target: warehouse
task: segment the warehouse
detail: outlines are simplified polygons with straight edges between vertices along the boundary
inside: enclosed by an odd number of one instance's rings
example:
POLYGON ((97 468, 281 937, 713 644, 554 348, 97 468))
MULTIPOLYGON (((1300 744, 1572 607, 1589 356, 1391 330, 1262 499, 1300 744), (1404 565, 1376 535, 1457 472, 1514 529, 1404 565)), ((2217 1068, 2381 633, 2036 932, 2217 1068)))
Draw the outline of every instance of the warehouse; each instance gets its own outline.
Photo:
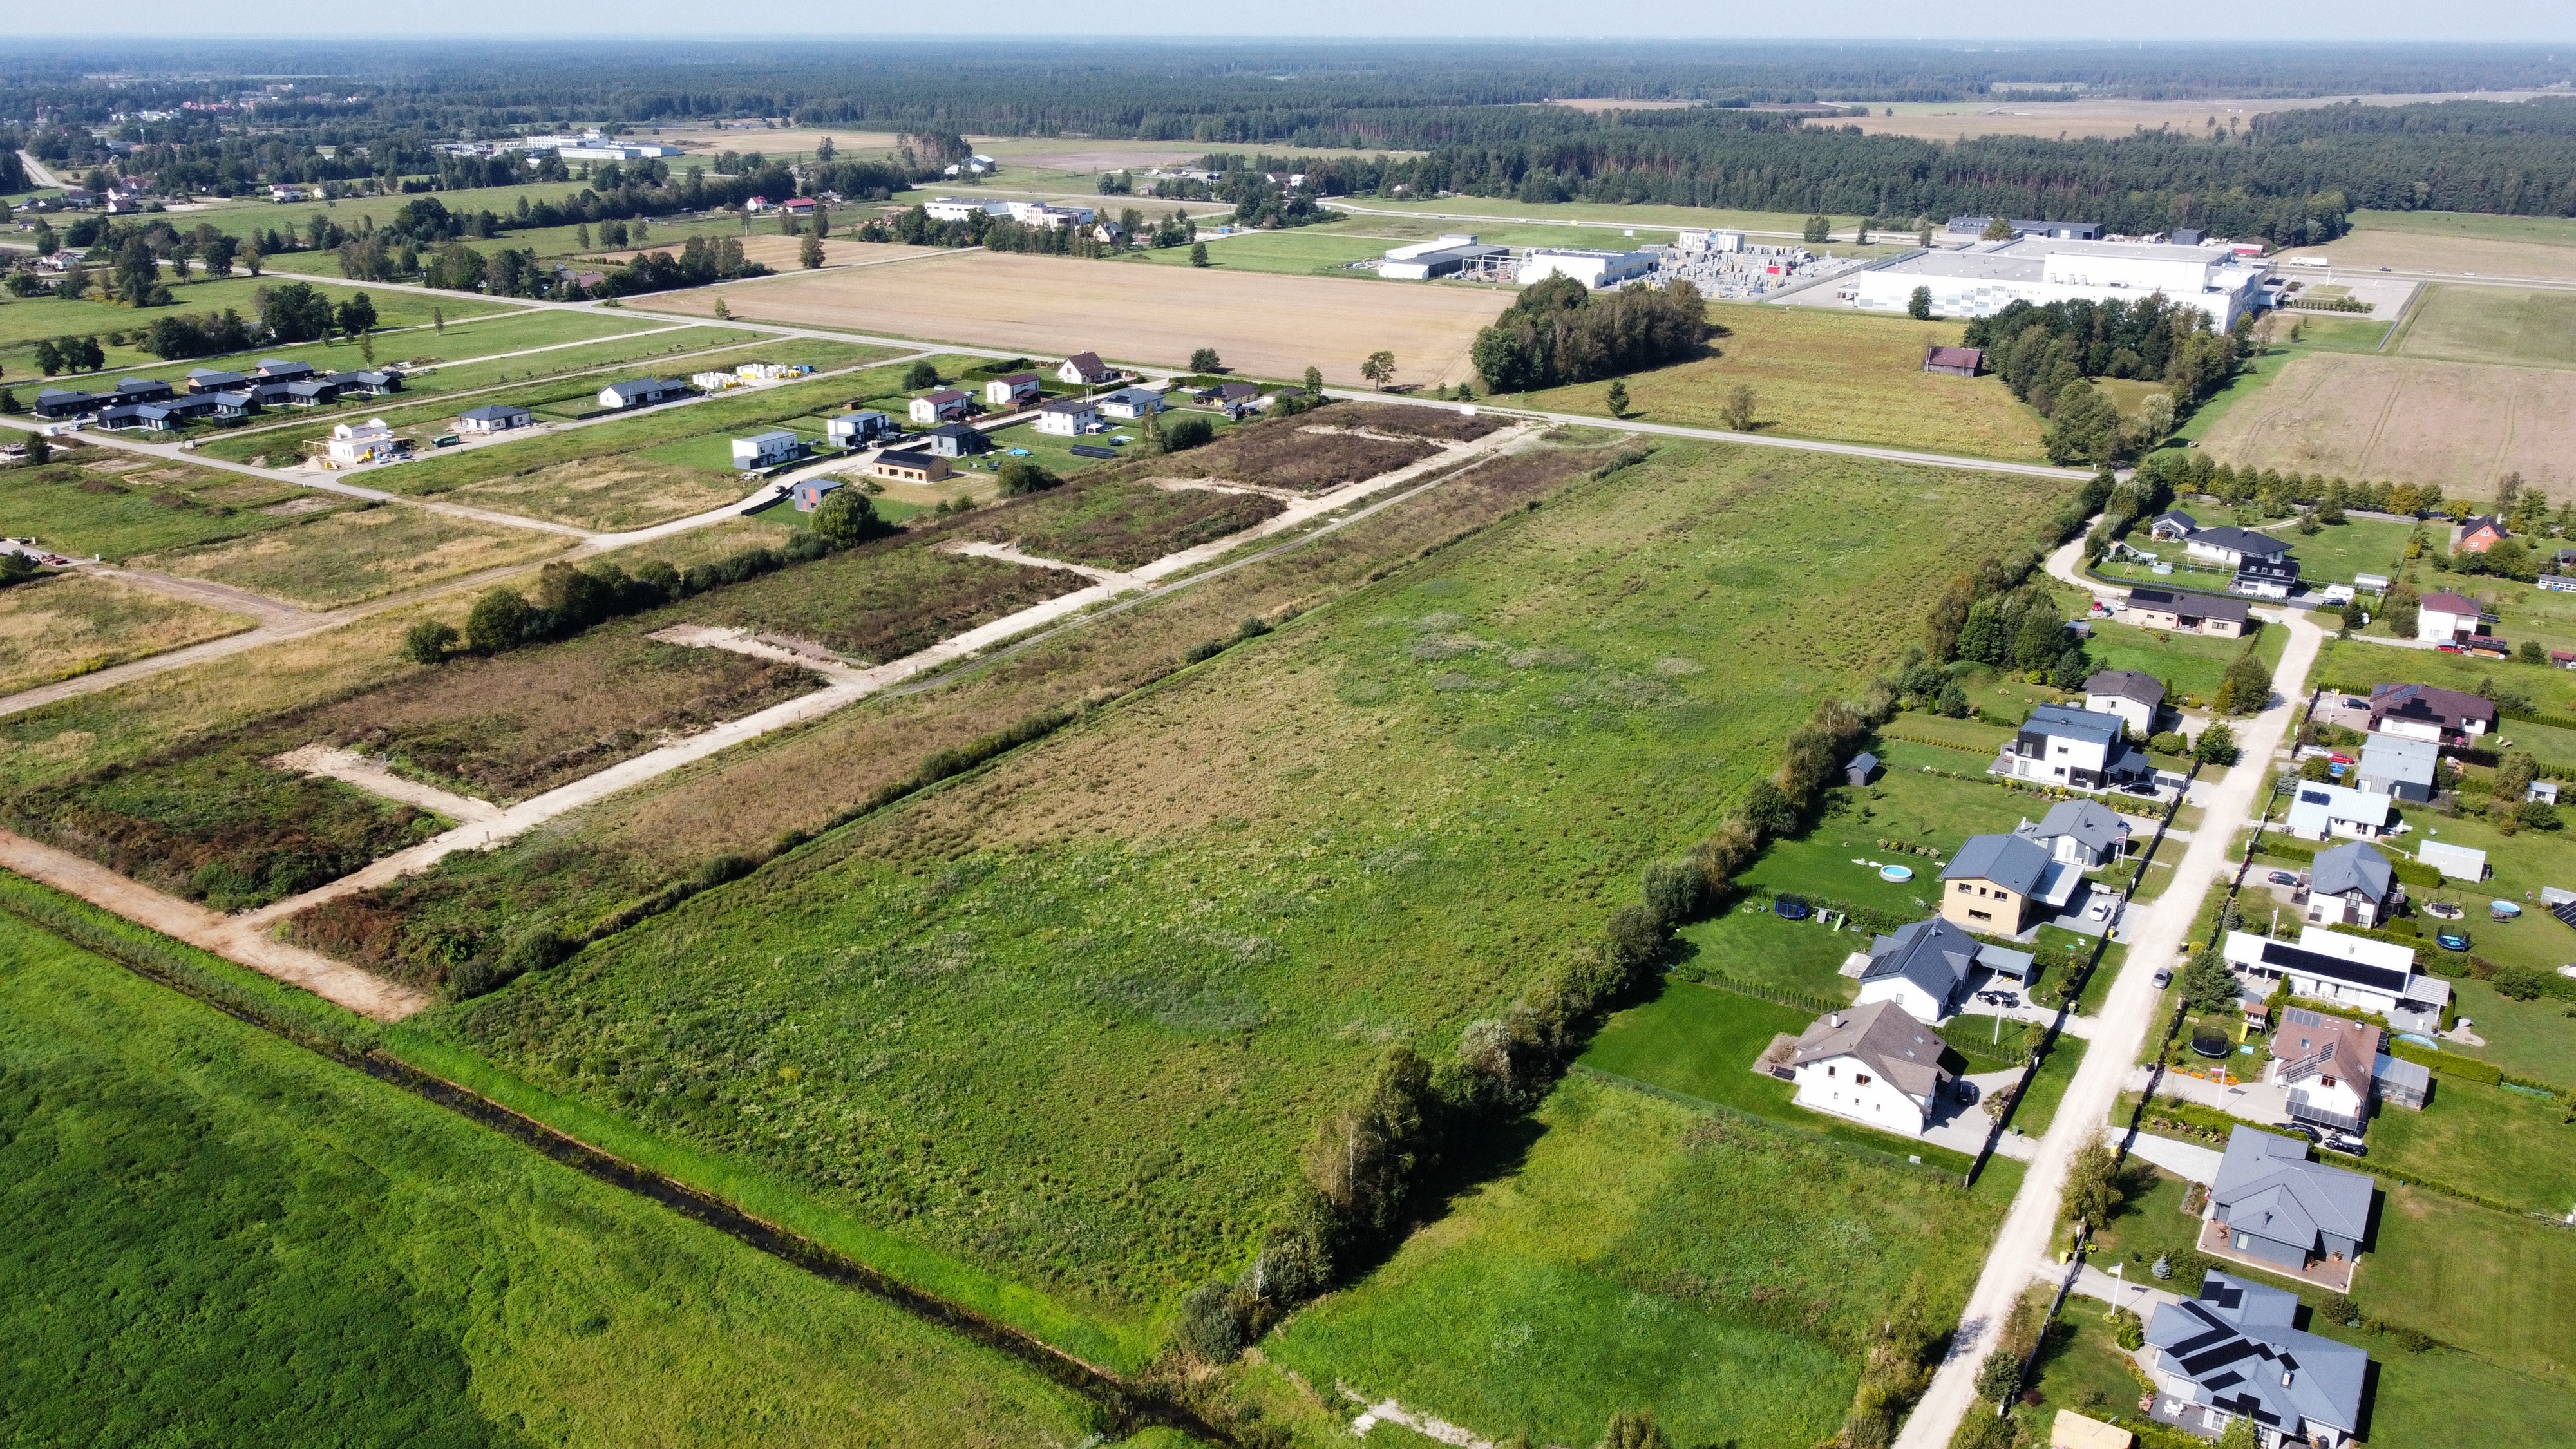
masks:
POLYGON ((1378 268, 1381 278, 1416 281, 1457 274, 1463 269, 1501 262, 1509 256, 1509 249, 1499 245, 1479 244, 1474 234, 1445 234, 1435 240, 1387 250, 1378 268))
POLYGON ((1961 250, 1929 249, 1906 254, 1893 264, 1853 274, 1837 290, 1838 300, 1861 310, 1905 312, 1916 288, 1929 288, 1933 313, 1950 317, 1989 316, 2018 300, 2040 305, 2063 300, 2135 300, 2154 293, 2205 313, 2214 329, 2225 330, 2263 304, 2263 266, 2245 264, 2226 248, 2025 237, 2007 242, 1983 243, 1961 250))
POLYGON ((1660 251, 1643 250, 1622 252, 1579 250, 1540 250, 1529 253, 1522 261, 1516 279, 1520 285, 1531 285, 1553 276, 1567 276, 1595 290, 1646 279, 1660 260, 1660 251))

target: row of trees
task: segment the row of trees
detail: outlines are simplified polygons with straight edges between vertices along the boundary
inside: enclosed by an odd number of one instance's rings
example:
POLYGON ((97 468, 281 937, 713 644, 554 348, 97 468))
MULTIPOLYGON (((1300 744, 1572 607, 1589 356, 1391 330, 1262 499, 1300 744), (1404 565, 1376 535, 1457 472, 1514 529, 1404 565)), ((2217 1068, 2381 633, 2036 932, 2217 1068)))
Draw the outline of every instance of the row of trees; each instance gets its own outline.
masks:
POLYGON ((1688 357, 1706 342, 1712 331, 1700 293, 1686 280, 1659 290, 1635 284, 1612 292, 1595 292, 1572 278, 1554 277, 1523 289, 1495 322, 1479 332, 1470 357, 1491 392, 1521 392, 1594 379, 1688 357))
POLYGON ((1971 321, 1965 343, 1985 349, 1990 367, 2009 389, 2051 421, 2043 442, 2055 462, 2104 465, 2131 457, 2162 439, 2172 426, 2236 373, 2247 350, 2243 334, 2215 332, 2204 313, 2153 294, 2135 301, 2059 301, 2040 306, 2017 300, 1991 316, 1971 321), (2101 376, 2162 381, 2167 389, 2125 424, 2116 406, 2089 381, 2101 376))

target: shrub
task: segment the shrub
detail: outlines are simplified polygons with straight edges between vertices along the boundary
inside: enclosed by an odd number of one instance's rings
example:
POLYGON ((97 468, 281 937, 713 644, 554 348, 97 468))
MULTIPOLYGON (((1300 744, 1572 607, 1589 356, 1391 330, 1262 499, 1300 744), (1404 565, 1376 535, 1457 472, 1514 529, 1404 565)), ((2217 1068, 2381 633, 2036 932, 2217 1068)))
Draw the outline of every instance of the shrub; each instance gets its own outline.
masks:
POLYGON ((2194 742, 2194 755, 2200 762, 2218 765, 2233 765, 2238 759, 2238 745, 2232 729, 2223 722, 2214 721, 2203 730, 2194 742))
POLYGON ((1187 1353, 1207 1365, 1229 1364, 1240 1355, 1245 1343, 1245 1324, 1236 1302, 1237 1292, 1231 1284, 1212 1280, 1192 1290, 1183 1298, 1174 1330, 1174 1342, 1187 1353))
POLYGON ((1976 1381, 1976 1390, 1981 1399, 2000 1404, 2010 1400, 2020 1389, 2022 1364, 2014 1355, 1999 1349, 1989 1354, 1980 1369, 1976 1381))
POLYGON ((2350 1327, 2358 1324, 2362 1316, 2359 1309, 2348 1296, 2340 1293, 2326 1295, 2316 1311, 2328 1321, 2343 1326, 2350 1327))
POLYGON ((941 380, 935 365, 927 359, 914 361, 904 375, 903 386, 908 390, 935 387, 941 380))
POLYGON ((1053 489, 1061 485, 1063 480, 1035 462, 1025 459, 1012 459, 1002 465, 997 477, 997 494, 1006 498, 1019 497, 1053 489))
POLYGON ((2492 978, 2491 983, 2499 994, 2518 1001, 2536 1000, 2546 988, 2546 981, 2543 973, 2537 968, 2522 966, 2500 967, 2492 978))
POLYGON ((511 588, 496 586, 479 597, 470 611, 466 622, 465 637, 468 645, 478 653, 491 654, 515 648, 525 641, 532 611, 527 601, 511 588))
POLYGON ((1164 430, 1164 451, 1177 452, 1205 445, 1214 437, 1214 425, 1210 419, 1195 416, 1178 419, 1164 430))
POLYGON ((809 526, 815 537, 836 547, 849 547, 896 531, 876 513, 872 499, 857 488, 845 485, 828 495, 815 510, 809 526))
POLYGON ((414 623, 405 631, 400 648, 401 657, 411 662, 427 665, 441 664, 460 638, 452 626, 438 620, 421 620, 414 623))
POLYGON ((2183 735, 2175 731, 2166 731, 2155 734, 2150 741, 2150 748, 2156 752, 2171 755, 2181 755, 2187 753, 2188 745, 2183 735))
POLYGON ((1668 927, 1684 923, 1696 915, 1703 905, 1707 884, 1706 877, 1687 860, 1667 860, 1651 861, 1645 868, 1641 885, 1645 907, 1668 927))
POLYGON ((726 853, 715 856, 703 863, 693 877, 694 883, 703 888, 712 888, 746 876, 756 868, 755 863, 739 853, 726 853))

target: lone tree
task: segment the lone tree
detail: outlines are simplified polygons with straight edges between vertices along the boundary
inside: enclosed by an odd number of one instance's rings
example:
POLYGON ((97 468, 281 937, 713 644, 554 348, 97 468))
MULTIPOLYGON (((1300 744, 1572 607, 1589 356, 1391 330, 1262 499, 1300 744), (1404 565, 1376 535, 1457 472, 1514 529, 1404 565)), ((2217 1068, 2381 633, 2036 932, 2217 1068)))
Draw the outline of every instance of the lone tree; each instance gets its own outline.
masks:
POLYGON ((1722 409, 1722 417, 1730 431, 1748 432, 1753 430, 1758 402, 1755 392, 1749 385, 1739 384, 1729 392, 1722 409))
POLYGON ((2236 999, 2238 988, 2236 980, 2220 952, 2214 947, 2205 947, 2191 958, 2185 968, 2182 983, 2185 998, 2192 1008, 2206 1010, 2222 1006, 2236 999))
POLYGON ((1222 365, 1219 354, 1213 347, 1202 347, 1196 349, 1191 356, 1189 367, 1194 373, 1212 373, 1221 370, 1222 365))
POLYGON ((1918 285, 1910 295, 1907 308, 1909 316, 1918 320, 1929 320, 1933 317, 1932 306, 1932 294, 1928 285, 1918 285))
POLYGON ((1203 268, 1210 265, 1206 246, 1204 242, 1193 242, 1188 256, 1191 266, 1203 268))
POLYGON ((803 237, 799 246, 799 262, 803 269, 819 269, 825 264, 825 250, 820 236, 809 234, 803 237))
POLYGON ((2016 1356, 1999 1348, 1990 1354, 1978 1372, 1976 1388, 1980 1398, 1999 1404, 2005 1403, 2019 1391, 2022 1365, 2016 1356))
POLYGON ((1981 234, 1981 239, 1989 241, 2010 241, 2017 235, 2009 219, 1999 216, 1990 219, 1981 234))
POLYGON ((1319 367, 1311 365, 1306 368, 1304 375, 1304 386, 1306 390, 1320 396, 1325 385, 1324 378, 1319 367))
POLYGON ((907 390, 934 387, 939 384, 940 379, 936 366, 926 358, 915 362, 908 368, 904 378, 904 386, 907 390))
POLYGON ((846 548, 895 531, 875 511, 872 499, 855 487, 845 485, 830 492, 814 511, 809 526, 815 534, 836 546, 846 548))
POLYGON ((1391 351, 1381 350, 1371 354, 1361 365, 1361 376, 1383 391, 1391 384, 1398 371, 1396 360, 1391 351))
POLYGON ((1629 396, 1623 380, 1614 380, 1608 389, 1606 400, 1609 409, 1614 417, 1624 417, 1629 407, 1629 396))
POLYGON ((1803 240, 1810 244, 1822 244, 1830 241, 1830 220, 1822 215, 1815 215, 1807 219, 1802 232, 1803 240))

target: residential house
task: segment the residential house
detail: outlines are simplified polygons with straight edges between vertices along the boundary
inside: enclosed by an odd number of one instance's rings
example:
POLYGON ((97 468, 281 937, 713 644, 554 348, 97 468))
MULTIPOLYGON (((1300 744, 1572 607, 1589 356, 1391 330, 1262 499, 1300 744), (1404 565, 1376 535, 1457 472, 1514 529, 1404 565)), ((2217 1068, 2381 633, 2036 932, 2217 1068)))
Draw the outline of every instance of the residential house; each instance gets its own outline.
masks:
POLYGON ((219 421, 239 420, 259 411, 259 404, 250 393, 242 391, 227 391, 206 394, 213 404, 212 416, 219 421))
POLYGON ((1891 934, 1874 936, 1859 978, 1858 1004, 1892 1003, 1920 1020, 1936 1022, 1953 1014, 1967 990, 1972 969, 1981 966, 2017 975, 2029 958, 2024 954, 1981 942, 1950 919, 1935 917, 1907 924, 1891 934))
POLYGON ((2056 705, 2034 707, 2003 756, 2013 777, 2090 789, 2117 786, 2152 775, 2153 767, 2143 752, 2127 744, 2123 734, 2124 721, 2120 716, 2056 705))
POLYGON ((389 459, 408 447, 381 418, 372 418, 363 423, 335 425, 326 444, 327 455, 332 465, 344 467, 389 459))
POLYGON ((1021 372, 989 380, 985 388, 985 402, 989 408, 1016 408, 1036 404, 1042 396, 1041 379, 1033 372, 1021 372))
POLYGON ((1229 408, 1249 403, 1260 396, 1260 387, 1247 382, 1229 382, 1196 390, 1191 393, 1192 402, 1202 405, 1221 408, 1229 408))
POLYGON ((2415 683, 2380 683, 2373 686, 2369 700, 2368 732, 2428 741, 2442 746, 2473 747, 2496 727, 2497 709, 2491 701, 2474 694, 2415 683))
POLYGON ((777 209, 783 214, 792 218, 804 218, 812 216, 817 208, 817 202, 813 198, 795 197, 778 203, 777 209))
POLYGON ((335 401, 339 394, 338 384, 329 376, 315 376, 284 383, 282 400, 287 406, 318 407, 335 401))
POLYGON ((263 358, 257 365, 256 376, 265 380, 277 382, 290 382, 314 376, 318 370, 313 366, 300 360, 263 358))
POLYGON ((394 369, 371 369, 334 373, 327 379, 339 397, 379 397, 401 391, 404 380, 403 373, 394 369))
POLYGON ((653 405, 690 395, 689 389, 679 381, 647 378, 617 382, 607 385, 597 396, 598 405, 604 409, 618 410, 653 405))
POLYGON ((2452 547, 2452 553, 2483 553, 2511 536, 2501 521, 2492 516, 2479 515, 2468 518, 2460 527, 2458 536, 2452 547))
POLYGON ((2364 1132, 2372 1098, 2375 1065, 2382 1055, 2382 1030, 2370 1024, 2294 1006, 2286 1008, 2271 1041, 2272 1060, 2266 1070, 2266 1080, 2288 1090, 2288 1113, 2293 1120, 2354 1135, 2364 1132))
POLYGON ((2419 803, 2430 802, 2437 787, 2439 746, 2435 741, 2394 733, 2369 734, 2361 750, 2354 776, 2358 789, 2419 803))
POLYGON ((132 403, 110 403, 100 408, 97 415, 98 426, 110 430, 120 430, 146 426, 146 420, 142 415, 142 408, 151 405, 132 403))
POLYGON ((846 480, 838 477, 815 477, 799 480, 791 489, 792 504, 798 511, 813 512, 831 492, 846 485, 846 480))
POLYGON ((168 382, 157 379, 129 377, 119 379, 114 385, 112 397, 116 403, 139 404, 167 402, 177 394, 168 382))
POLYGON ((2196 1298, 2158 1303, 2145 1328, 2146 1345, 2138 1354, 2169 1414, 2207 1439, 2218 1440, 2238 1417, 2251 1421, 2259 1449, 2341 1449, 2358 1434, 2369 1373, 2367 1351, 2294 1328, 2301 1302, 2296 1294, 2211 1271, 2196 1298))
POLYGON ((2309 1142, 2239 1125, 2233 1129, 2210 1192, 2206 1221, 2226 1229, 2226 1248, 2298 1272, 2318 1262, 2351 1262, 2366 1240, 2376 1184, 2370 1176, 2311 1161, 2309 1142))
POLYGON ((773 429, 731 440, 730 449, 733 466, 740 470, 752 470, 770 467, 791 461, 804 452, 804 440, 790 430, 773 429))
POLYGON ((2143 628, 2230 638, 2244 636, 2251 618, 2249 606, 2242 600, 2183 591, 2137 588, 2131 591, 2127 601, 2128 622, 2143 628))
POLYGON ((1164 405, 1160 394, 1149 389, 1132 387, 1110 392, 1097 399, 1101 412, 1107 417, 1123 419, 1136 419, 1145 417, 1160 411, 1164 405))
POLYGON ((2150 535, 2154 540, 2173 542, 2187 542, 2191 535, 2199 530, 2199 525, 2191 515, 2178 511, 2169 511, 2155 518, 2150 527, 2150 535))
POLYGON ((2536 581, 2537 586, 2543 590, 2559 592, 2576 592, 2576 576, 2554 573, 2540 575, 2536 581))
POLYGON ((2273 536, 2230 526, 2218 526, 2194 531, 2186 540, 2186 558, 2240 570, 2250 561, 2278 562, 2289 558, 2288 545, 2273 536))
POLYGON ((951 423, 927 430, 919 441, 919 445, 940 456, 950 458, 972 457, 990 451, 995 447, 988 435, 973 427, 962 423, 951 423))
POLYGON ((1849 761, 1845 767, 1846 783, 1854 788, 1868 785, 1873 777, 1880 770, 1881 763, 1873 753, 1862 752, 1849 761))
POLYGON ((2320 926, 2305 926, 2296 944, 2245 931, 2228 931, 2222 942, 2222 955, 2232 969, 2259 982, 2257 994, 2268 994, 2272 982, 2287 979, 2292 995, 2377 1013, 2401 1031, 2438 1030, 2441 1009, 2452 997, 2449 982, 2416 970, 2414 950, 2403 945, 2341 934, 2320 926))
POLYGON ((1056 370, 1059 380, 1068 384, 1087 386, 1099 386, 1115 380, 1117 373, 1106 365, 1095 352, 1086 351, 1069 356, 1056 370))
POLYGON ((2423 596, 2419 601, 2415 636, 2420 642, 2452 643, 2486 632, 2483 607, 2476 601, 2455 593, 2444 591, 2423 596))
POLYGON ((887 450, 880 454, 870 467, 878 475, 892 480, 926 484, 947 478, 952 472, 947 458, 922 449, 887 450))
POLYGON ((2111 669, 2097 672, 2084 682, 2085 711, 2115 716, 2122 720, 2132 734, 2142 739, 2153 735, 2166 691, 2160 679, 2137 670, 2111 669))
POLYGON ((859 447, 877 440, 891 438, 900 430, 891 416, 881 411, 871 410, 858 410, 827 418, 826 423, 826 439, 835 446, 846 449, 859 447))
POLYGON ((165 402, 134 405, 138 422, 146 429, 156 431, 178 431, 187 423, 213 417, 218 406, 213 395, 179 397, 165 402))
POLYGON ((2053 861, 2047 848, 2018 835, 1987 834, 1969 837, 1942 870, 1940 915, 1968 929, 2006 936, 2018 936, 2042 909, 2062 910, 2082 882, 2081 870, 2053 861))
POLYGON ((183 389, 189 393, 239 390, 250 380, 244 374, 208 368, 191 369, 183 381, 183 389))
POLYGON ((968 415, 971 399, 966 393, 952 388, 942 388, 912 399, 909 406, 909 419, 916 424, 930 425, 958 420, 968 415))
POLYGON ((1930 1127, 1941 1098, 1952 1093, 1958 1076, 1953 1064, 1964 1065, 1935 1033, 1895 1001, 1880 1000, 1821 1016, 1800 1035, 1787 1063, 1797 1088, 1792 1104, 1908 1136, 1919 1136, 1930 1127))
POLYGON ((2304 919, 2315 925, 2350 925, 2372 930, 2390 917, 2402 895, 2387 858, 2374 848, 2355 839, 2318 853, 2310 868, 2304 919))
POLYGON ((1063 399, 1046 403, 1039 413, 1035 425, 1037 432, 1059 436, 1078 436, 1096 431, 1102 426, 1098 406, 1088 399, 1063 399))
POLYGON ((2082 871, 2097 868, 2125 858, 2130 838, 2130 819, 2089 798, 2059 802, 2035 826, 2026 820, 2015 833, 2038 844, 2055 861, 2082 871))
POLYGON ((533 415, 528 408, 504 404, 489 404, 471 409, 456 416, 456 428, 459 433, 486 435, 531 426, 533 422, 533 415))
POLYGON ((50 419, 76 416, 97 410, 103 403, 97 396, 86 392, 49 388, 40 390, 35 400, 34 409, 37 416, 50 419))
POLYGON ((2285 553, 2276 558, 2248 557, 2238 570, 2229 588, 2236 594, 2273 600, 2286 600, 2297 587, 2301 574, 2296 559, 2285 553))
POLYGON ((2322 842, 2336 835, 2373 840, 2391 832, 2393 797, 2347 787, 2301 780, 2293 784, 2294 793, 2284 829, 2299 839, 2322 842))
POLYGON ((1977 376, 1982 366, 1982 351, 1976 348, 1931 344, 1927 348, 1922 367, 1925 372, 1972 378, 1977 376))

